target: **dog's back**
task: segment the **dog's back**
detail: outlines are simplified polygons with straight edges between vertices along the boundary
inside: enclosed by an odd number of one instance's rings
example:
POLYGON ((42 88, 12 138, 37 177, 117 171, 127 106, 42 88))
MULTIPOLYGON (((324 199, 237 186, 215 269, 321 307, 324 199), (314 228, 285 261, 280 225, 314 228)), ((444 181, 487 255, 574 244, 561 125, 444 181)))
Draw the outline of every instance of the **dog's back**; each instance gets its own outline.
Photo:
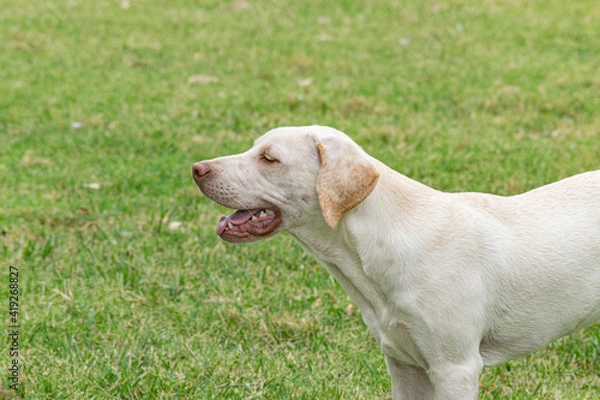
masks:
POLYGON ((473 202, 486 203, 485 208, 499 220, 509 243, 494 279, 496 298, 493 323, 488 334, 482 343, 482 354, 488 365, 524 355, 560 337, 600 321, 600 170, 571 177, 517 196, 507 197, 492 196, 484 201, 476 199, 477 195, 471 194, 473 202))

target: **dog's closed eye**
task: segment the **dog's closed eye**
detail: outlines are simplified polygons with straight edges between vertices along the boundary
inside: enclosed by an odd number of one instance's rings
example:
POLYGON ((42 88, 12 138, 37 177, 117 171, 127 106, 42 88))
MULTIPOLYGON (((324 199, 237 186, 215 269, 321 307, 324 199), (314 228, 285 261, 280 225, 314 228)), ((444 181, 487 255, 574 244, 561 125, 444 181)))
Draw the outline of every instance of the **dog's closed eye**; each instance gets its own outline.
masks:
POLYGON ((261 160, 271 163, 279 161, 274 157, 268 153, 266 152, 262 154, 261 160))

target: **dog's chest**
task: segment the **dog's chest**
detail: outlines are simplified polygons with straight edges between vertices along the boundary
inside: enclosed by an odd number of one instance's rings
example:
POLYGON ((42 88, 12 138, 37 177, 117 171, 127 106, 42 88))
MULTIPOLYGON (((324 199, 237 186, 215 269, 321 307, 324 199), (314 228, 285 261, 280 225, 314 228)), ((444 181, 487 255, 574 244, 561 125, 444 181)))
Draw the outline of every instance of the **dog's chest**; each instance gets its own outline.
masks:
POLYGON ((403 364, 418 366, 423 368, 427 365, 415 339, 414 331, 410 322, 411 317, 398 310, 392 311, 391 306, 388 302, 389 298, 374 281, 361 274, 352 275, 348 272, 361 270, 360 266, 341 268, 330 262, 323 263, 330 272, 346 290, 349 295, 358 306, 361 311, 363 319, 372 332, 383 353, 403 364))
POLYGON ((399 255, 394 253, 397 249, 385 242, 378 243, 368 250, 372 253, 367 257, 359 257, 359 253, 365 255, 366 251, 360 251, 354 254, 350 253, 345 257, 341 257, 334 251, 325 252, 312 242, 297 239, 330 273, 342 286, 361 311, 363 319, 372 332, 383 353, 403 364, 426 368, 426 363, 417 343, 413 321, 410 315, 403 312, 396 306, 407 305, 407 309, 411 309, 411 298, 413 293, 402 280, 398 261, 399 255))

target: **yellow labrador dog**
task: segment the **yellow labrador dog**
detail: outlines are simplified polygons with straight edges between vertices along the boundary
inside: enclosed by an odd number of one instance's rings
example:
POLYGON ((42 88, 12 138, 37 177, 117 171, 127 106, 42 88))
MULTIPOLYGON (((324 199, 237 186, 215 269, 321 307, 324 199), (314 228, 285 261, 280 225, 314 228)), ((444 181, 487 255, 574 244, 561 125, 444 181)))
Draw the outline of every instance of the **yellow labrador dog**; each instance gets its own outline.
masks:
POLYGON ((238 211, 221 218, 216 231, 223 240, 234 243, 247 243, 287 231, 337 279, 361 310, 364 319, 383 351, 392 381, 393 399, 477 399, 478 378, 483 366, 497 364, 527 354, 560 337, 600 321, 600 171, 584 173, 510 198, 478 193, 443 193, 407 178, 365 153, 361 148, 342 132, 326 126, 276 128, 255 141, 254 147, 244 153, 196 163, 192 174, 201 191, 215 202, 238 211))

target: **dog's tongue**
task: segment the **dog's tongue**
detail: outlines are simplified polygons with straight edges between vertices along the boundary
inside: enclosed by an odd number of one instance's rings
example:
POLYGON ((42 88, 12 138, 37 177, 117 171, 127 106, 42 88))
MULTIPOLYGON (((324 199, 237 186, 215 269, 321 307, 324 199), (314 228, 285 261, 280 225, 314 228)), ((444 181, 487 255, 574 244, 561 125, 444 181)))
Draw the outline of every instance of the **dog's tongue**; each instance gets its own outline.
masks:
POLYGON ((235 225, 241 225, 250 220, 253 214, 250 210, 239 210, 228 216, 222 216, 218 223, 217 230, 217 234, 220 235, 224 232, 226 227, 228 223, 235 225))

